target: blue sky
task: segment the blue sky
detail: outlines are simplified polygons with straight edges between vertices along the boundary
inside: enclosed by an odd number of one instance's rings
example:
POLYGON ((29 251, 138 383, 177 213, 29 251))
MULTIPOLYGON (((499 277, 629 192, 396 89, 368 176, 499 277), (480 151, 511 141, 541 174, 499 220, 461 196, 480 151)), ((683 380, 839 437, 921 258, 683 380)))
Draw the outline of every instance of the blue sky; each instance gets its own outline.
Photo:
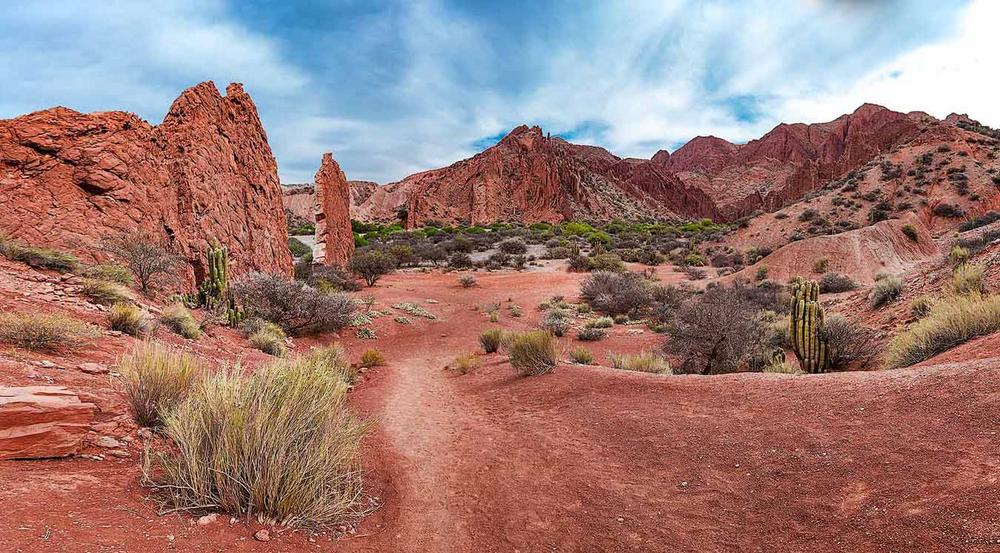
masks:
POLYGON ((60 104, 83 111, 124 109, 157 124, 181 89, 211 79, 223 90, 229 81, 242 82, 258 104, 284 182, 311 182, 323 152, 332 151, 350 178, 391 182, 414 172, 449 164, 483 149, 519 123, 539 124, 547 131, 578 142, 601 145, 622 156, 648 157, 661 148, 674 149, 694 136, 712 134, 737 142, 756 137, 780 122, 827 121, 868 101, 905 111, 921 109, 941 118, 954 110, 1000 127, 994 28, 1000 17, 1000 2, 980 0, 610 1, 401 1, 161 0, 156 3, 55 1, 9 3, 0 18, 0 119, 60 104))

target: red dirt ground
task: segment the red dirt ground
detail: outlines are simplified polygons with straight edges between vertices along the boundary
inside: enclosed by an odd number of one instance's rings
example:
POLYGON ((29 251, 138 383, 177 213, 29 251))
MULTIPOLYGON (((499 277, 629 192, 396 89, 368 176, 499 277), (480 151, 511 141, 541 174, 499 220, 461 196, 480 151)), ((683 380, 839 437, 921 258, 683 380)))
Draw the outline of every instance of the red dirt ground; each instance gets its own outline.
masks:
MULTIPOLYGON (((339 538, 330 533, 284 532, 265 544, 252 540, 258 524, 221 522, 201 527, 186 515, 158 516, 147 491, 138 486, 137 441, 131 459, 0 462, 0 549, 9 551, 772 551, 1000 551, 1000 373, 1000 336, 977 340, 915 369, 815 376, 744 374, 709 377, 650 375, 563 364, 548 376, 517 378, 501 355, 482 355, 482 365, 465 376, 444 369, 458 353, 478 350, 477 333, 492 325, 479 306, 501 302, 501 327, 528 328, 541 316, 536 306, 556 293, 573 299, 582 275, 545 270, 541 272, 478 274, 478 287, 462 290, 453 274, 398 274, 385 278, 373 291, 379 308, 393 313, 376 320, 377 341, 358 340, 346 330, 342 341, 354 359, 367 347, 379 347, 389 365, 367 372, 352 395, 354 408, 379 422, 365 445, 368 494, 383 506, 339 538), (412 325, 397 324, 390 304, 415 301, 439 317, 434 321, 412 317, 412 325), (508 298, 525 310, 522 318, 510 317, 508 298)), ((105 397, 105 419, 123 415, 105 377, 25 365, 15 352, 0 352, 3 383, 36 382, 39 377, 105 397)), ((663 339, 641 327, 615 326, 610 338, 587 345, 604 364, 606 352, 658 348, 663 339)), ((107 338, 81 356, 107 362, 127 347, 129 338, 107 338)), ((220 335, 200 345, 206 351, 229 344, 220 356, 227 360, 246 353, 234 349, 235 336, 220 335)), ((661 268, 661 278, 680 281, 683 275, 661 268)), ((560 342, 566 350, 580 345, 569 335, 560 342)), ((297 340, 298 350, 327 339, 297 340)))

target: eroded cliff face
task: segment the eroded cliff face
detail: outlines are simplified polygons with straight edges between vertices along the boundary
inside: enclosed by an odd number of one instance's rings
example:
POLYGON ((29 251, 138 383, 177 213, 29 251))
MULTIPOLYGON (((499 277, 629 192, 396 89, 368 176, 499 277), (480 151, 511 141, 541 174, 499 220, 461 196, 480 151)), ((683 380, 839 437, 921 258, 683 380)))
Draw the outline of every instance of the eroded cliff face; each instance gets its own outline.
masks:
POLYGON ((203 251, 213 235, 229 248, 234 275, 253 269, 289 275, 293 264, 287 247, 285 220, 276 164, 254 104, 240 84, 230 84, 224 97, 210 81, 183 91, 159 126, 153 126, 132 114, 121 112, 82 113, 59 107, 0 122, 0 222, 2 231, 31 244, 47 245, 72 251, 87 261, 101 256, 95 246, 103 236, 138 228, 161 237, 172 250, 184 256, 190 263, 185 275, 189 281, 205 273, 203 251))
POLYGON ((350 215, 350 201, 351 195, 350 186, 343 172, 330 153, 325 153, 322 159, 321 165, 315 177, 314 192, 314 215, 316 234, 316 239, 313 251, 313 262, 318 264, 337 265, 344 266, 351 257, 355 248, 350 215))

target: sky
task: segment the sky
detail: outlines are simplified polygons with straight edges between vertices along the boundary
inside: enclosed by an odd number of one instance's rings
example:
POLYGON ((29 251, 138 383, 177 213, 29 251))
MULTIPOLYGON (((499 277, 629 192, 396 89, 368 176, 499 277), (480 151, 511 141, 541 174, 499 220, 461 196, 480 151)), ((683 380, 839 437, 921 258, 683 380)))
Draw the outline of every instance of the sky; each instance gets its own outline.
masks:
POLYGON ((487 148, 518 124, 534 124, 574 142, 599 145, 623 157, 649 157, 661 148, 673 151, 695 136, 714 135, 739 143, 760 136, 781 122, 826 122, 871 101, 900 111, 923 110, 939 118, 956 111, 1000 128, 1000 72, 994 57, 1000 2, 993 0, 629 0, 530 0, 484 1, 410 0, 178 0, 138 1, 30 0, 6 3, 0 14, 0 119, 60 105, 83 111, 126 110, 157 124, 182 89, 210 79, 223 91, 229 82, 241 82, 256 102, 285 183, 312 182, 323 152, 332 151, 350 179, 392 182, 418 171, 447 165, 487 148))

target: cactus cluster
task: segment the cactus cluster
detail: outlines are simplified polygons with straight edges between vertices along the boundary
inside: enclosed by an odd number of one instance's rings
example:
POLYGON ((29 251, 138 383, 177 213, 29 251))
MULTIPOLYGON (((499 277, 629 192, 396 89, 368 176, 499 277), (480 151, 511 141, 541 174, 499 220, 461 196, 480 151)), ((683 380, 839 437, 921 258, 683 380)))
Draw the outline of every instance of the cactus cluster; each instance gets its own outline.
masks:
POLYGON ((228 323, 232 326, 237 326, 243 321, 244 315, 228 290, 228 250, 216 238, 212 238, 206 251, 206 256, 208 271, 206 278, 198 286, 198 304, 212 310, 224 310, 228 323))
POLYGON ((801 280, 792 283, 791 288, 789 334, 793 350, 803 371, 809 373, 817 373, 826 372, 830 369, 831 361, 828 342, 823 335, 824 313, 819 303, 819 286, 815 281, 801 280))

